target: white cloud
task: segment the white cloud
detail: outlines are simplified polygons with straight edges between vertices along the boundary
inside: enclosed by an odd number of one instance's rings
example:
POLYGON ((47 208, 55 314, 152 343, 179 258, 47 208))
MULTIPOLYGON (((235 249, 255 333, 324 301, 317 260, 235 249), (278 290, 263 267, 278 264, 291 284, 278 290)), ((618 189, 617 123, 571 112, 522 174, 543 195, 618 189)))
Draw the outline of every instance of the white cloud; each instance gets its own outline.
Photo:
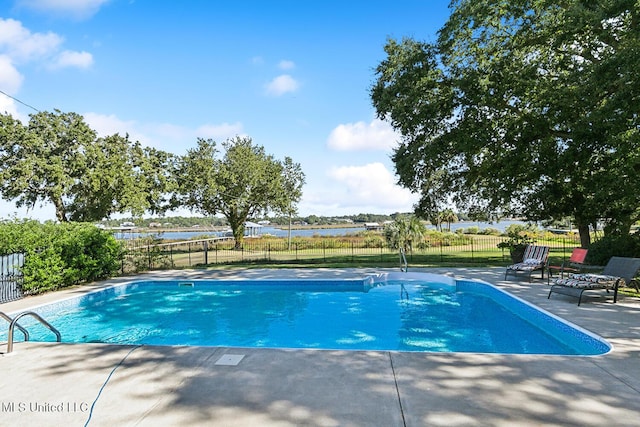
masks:
POLYGON ((275 78, 266 85, 266 94, 273 96, 280 96, 286 93, 291 92, 295 92, 299 88, 299 84, 294 78, 287 74, 283 74, 275 78))
POLYGON ((0 52, 9 56, 15 61, 21 62, 48 57, 57 51, 59 47, 63 42, 63 38, 52 32, 44 33, 32 33, 23 26, 21 22, 11 19, 0 19, 0 52))
POLYGON ((84 19, 93 16, 103 5, 107 4, 110 0, 18 0, 16 5, 40 12, 49 13, 54 13, 63 16, 69 16, 76 19, 84 19))
POLYGON ((82 115, 83 116, 88 125, 97 132, 99 136, 106 136, 118 133, 122 135, 128 134, 133 137, 133 132, 137 126, 135 121, 125 121, 118 118, 114 115, 105 115, 89 112, 82 115))
POLYGON ((196 131, 197 135, 202 138, 210 138, 216 140, 220 140, 229 138, 238 135, 242 134, 243 130, 242 124, 239 122, 229 124, 231 123, 224 123, 216 125, 207 124, 199 127, 196 131))
POLYGON ((382 121, 378 119, 375 119, 368 124, 362 121, 354 123, 342 124, 336 127, 329 136, 327 144, 330 149, 341 151, 364 150, 381 150, 390 151, 397 143, 400 137, 387 122, 382 121))
POLYGON ((73 67, 86 68, 93 64, 93 56, 87 52, 78 52, 67 50, 59 52, 64 39, 55 33, 33 33, 23 26, 21 22, 11 19, 0 19, 0 80, 6 92, 17 93, 24 79, 18 68, 29 62, 43 63, 48 68, 53 69, 67 67, 73 67))
POLYGON ((18 114, 16 102, 10 96, 18 92, 23 80, 23 76, 19 72, 14 66, 10 58, 5 55, 0 55, 0 88, 5 94, 0 94, 0 114, 8 113, 13 117, 22 120, 23 118, 18 114))
POLYGON ((179 155, 196 146, 197 138, 211 138, 219 142, 243 133, 243 127, 241 123, 204 124, 196 128, 190 128, 169 123, 144 123, 122 120, 114 115, 104 115, 90 112, 83 115, 87 124, 101 136, 107 136, 117 133, 123 136, 128 134, 131 141, 137 141, 146 146, 150 146, 179 155))
POLYGON ((292 61, 287 60, 283 60, 279 62, 278 67, 279 68, 283 70, 289 70, 295 68, 295 63, 292 61))
POLYGON ((18 91, 21 86, 23 79, 23 77, 15 67, 12 62, 10 57, 6 55, 0 55, 0 86, 3 90, 5 92, 9 94, 14 94, 18 91))
POLYGON ((305 188, 300 205, 300 213, 309 212, 319 215, 338 215, 358 213, 380 213, 409 212, 420 197, 395 184, 395 177, 382 163, 376 162, 361 166, 351 166, 335 167, 326 172, 331 182, 323 182, 320 188, 307 188, 314 186, 312 181, 305 188))
POLYGON ((4 114, 7 113, 14 118, 24 122, 24 118, 19 115, 16 107, 16 103, 10 98, 1 94, 0 95, 0 114, 4 114))
POLYGON ((53 68, 63 68, 70 67, 85 68, 89 68, 93 63, 93 57, 89 52, 62 51, 57 57, 52 65, 53 68))

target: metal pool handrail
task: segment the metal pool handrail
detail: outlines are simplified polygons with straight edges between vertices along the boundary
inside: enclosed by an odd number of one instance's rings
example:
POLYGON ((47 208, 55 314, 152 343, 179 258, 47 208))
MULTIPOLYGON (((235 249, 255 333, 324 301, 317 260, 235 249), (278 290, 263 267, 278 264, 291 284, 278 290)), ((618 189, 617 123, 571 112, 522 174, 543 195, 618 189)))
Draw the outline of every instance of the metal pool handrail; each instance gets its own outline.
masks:
POLYGON ((59 331, 35 312, 29 311, 21 313, 14 318, 11 322, 8 333, 7 353, 11 353, 13 349, 13 339, 14 329, 17 324, 17 321, 21 318, 28 315, 33 317, 50 330, 56 335, 56 341, 61 343, 61 335, 59 331))
POLYGON ((401 247, 399 251, 400 253, 400 264, 401 262, 400 269, 401 271, 406 272, 408 271, 408 265, 405 254, 404 248, 401 247))
MULTIPOLYGON (((27 330, 18 324, 16 324, 19 330, 23 333, 25 337, 25 341, 29 341, 29 334, 27 330)), ((13 320, 12 318, 3 312, 0 311, 0 317, 4 318, 10 325, 13 320)))

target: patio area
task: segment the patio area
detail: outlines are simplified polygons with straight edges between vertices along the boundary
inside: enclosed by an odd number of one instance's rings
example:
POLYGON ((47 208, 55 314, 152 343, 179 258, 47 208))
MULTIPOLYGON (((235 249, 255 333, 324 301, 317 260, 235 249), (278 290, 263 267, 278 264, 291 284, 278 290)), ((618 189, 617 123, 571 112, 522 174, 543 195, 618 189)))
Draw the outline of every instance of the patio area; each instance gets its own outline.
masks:
MULTIPOLYGON (((454 353, 408 353, 402 352, 257 349, 253 348, 121 346, 101 344, 16 343, 12 354, 4 354, 6 345, 0 346, 0 424, 27 426, 178 426, 515 426, 636 426, 640 416, 640 299, 622 296, 615 305, 602 292, 586 294, 579 308, 576 299, 556 294, 547 300, 548 286, 536 276, 531 284, 523 277, 504 279, 504 268, 433 268, 419 271, 485 280, 607 339, 615 349, 605 356, 583 357, 454 353)), ((316 270, 294 269, 286 270, 167 271, 144 275, 140 279, 167 277, 182 279, 244 277, 260 278, 333 276, 360 277, 374 269, 316 270)), ((72 289, 0 305, 0 311, 12 312, 129 279, 122 278, 88 287, 72 289)))

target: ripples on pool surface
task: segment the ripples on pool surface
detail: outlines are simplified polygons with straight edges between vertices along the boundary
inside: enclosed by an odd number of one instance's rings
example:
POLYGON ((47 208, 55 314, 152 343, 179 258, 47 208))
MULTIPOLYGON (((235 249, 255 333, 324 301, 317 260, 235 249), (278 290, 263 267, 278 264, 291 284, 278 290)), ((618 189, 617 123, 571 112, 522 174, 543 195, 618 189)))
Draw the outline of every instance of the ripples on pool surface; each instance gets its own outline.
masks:
MULTIPOLYGON (((401 275, 353 280, 271 280, 143 281, 115 287, 41 307, 35 310, 61 331, 63 342, 94 342, 128 344, 376 350, 581 355, 605 354, 611 348, 606 342, 490 285, 472 281, 456 281, 445 276, 425 275, 428 281, 415 274, 409 279, 398 280, 401 275)), ((29 326, 32 340, 54 340, 49 331, 29 326)), ((16 340, 22 336, 16 331, 16 340)))

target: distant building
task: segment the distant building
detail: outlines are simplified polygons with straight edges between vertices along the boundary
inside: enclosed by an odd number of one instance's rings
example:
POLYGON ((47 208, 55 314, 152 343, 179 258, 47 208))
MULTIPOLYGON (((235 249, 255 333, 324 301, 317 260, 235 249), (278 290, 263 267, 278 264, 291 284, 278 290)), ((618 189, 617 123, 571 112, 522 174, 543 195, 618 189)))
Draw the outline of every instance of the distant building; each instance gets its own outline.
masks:
POLYGON ((247 221, 247 222, 244 223, 245 229, 245 233, 243 234, 247 237, 256 237, 260 235, 261 234, 261 230, 263 226, 257 223, 247 221))
POLYGON ((349 218, 336 218, 335 220, 336 222, 353 223, 353 220, 349 218))

